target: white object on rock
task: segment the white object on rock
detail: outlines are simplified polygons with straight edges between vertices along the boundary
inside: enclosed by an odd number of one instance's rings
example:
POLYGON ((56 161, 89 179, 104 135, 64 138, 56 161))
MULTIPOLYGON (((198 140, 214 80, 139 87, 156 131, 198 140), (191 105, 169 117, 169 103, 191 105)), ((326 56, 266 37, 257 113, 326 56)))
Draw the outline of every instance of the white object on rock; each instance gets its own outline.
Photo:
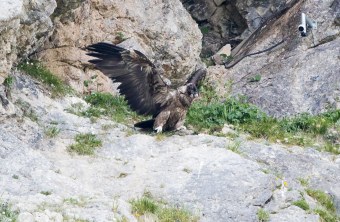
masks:
POLYGON ((215 63, 220 65, 224 64, 224 63, 231 54, 231 46, 232 45, 228 44, 224 46, 212 57, 215 63))

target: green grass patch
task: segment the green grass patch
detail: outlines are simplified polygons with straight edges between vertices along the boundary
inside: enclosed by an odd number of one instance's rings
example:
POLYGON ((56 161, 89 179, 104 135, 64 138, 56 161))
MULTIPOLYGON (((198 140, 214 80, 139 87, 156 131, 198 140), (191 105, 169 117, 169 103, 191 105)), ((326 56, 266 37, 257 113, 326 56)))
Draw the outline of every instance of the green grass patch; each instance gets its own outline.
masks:
POLYGON ((313 198, 321 205, 312 211, 316 213, 322 218, 323 221, 328 222, 338 222, 340 219, 336 214, 336 209, 332 199, 329 195, 324 192, 320 190, 306 189, 307 194, 313 198))
POLYGON ((335 207, 332 199, 329 195, 324 192, 320 190, 318 190, 306 189, 307 194, 315 199, 324 207, 329 211, 333 213, 337 212, 335 207))
POLYGON ((302 186, 307 187, 309 184, 309 180, 304 178, 298 178, 298 180, 302 186))
POLYGON ((229 97, 226 99, 219 97, 211 86, 201 86, 201 92, 202 98, 194 102, 190 108, 187 115, 186 124, 193 126, 196 131, 205 131, 211 133, 221 130, 224 124, 233 124, 239 130, 248 133, 255 138, 263 138, 273 142, 281 142, 286 144, 306 146, 312 146, 321 142, 322 150, 336 154, 340 154, 340 147, 335 135, 340 134, 340 128, 336 125, 340 120, 340 110, 332 110, 315 116, 305 113, 290 117, 280 119, 274 118, 269 116, 254 105, 248 103, 246 97, 229 97), (332 129, 332 134, 328 133, 332 129))
POLYGON ((0 221, 3 222, 13 222, 17 221, 17 220, 19 213, 20 212, 11 210, 11 206, 7 203, 0 201, 0 221))
POLYGON ((208 34, 210 32, 210 28, 207 26, 202 26, 200 29, 202 34, 208 34))
POLYGON ((39 62, 39 61, 34 60, 30 60, 22 63, 18 65, 18 69, 22 71, 31 76, 39 81, 41 81, 48 89, 51 93, 52 98, 53 97, 61 97, 66 95, 67 94, 72 92, 72 89, 64 83, 61 79, 56 76, 39 62))
POLYGON ((121 123, 126 123, 144 119, 144 117, 140 116, 135 112, 131 110, 123 96, 114 96, 109 93, 103 93, 97 92, 92 94, 85 97, 85 101, 91 105, 87 110, 79 112, 82 116, 91 117, 109 116, 115 121, 121 123))
POLYGON ((41 191, 40 193, 46 196, 48 196, 52 194, 52 192, 50 191, 41 191))
POLYGON ((70 151, 68 152, 74 152, 80 155, 93 155, 96 148, 100 147, 102 144, 101 140, 97 139, 96 135, 87 133, 89 134, 78 134, 75 138, 76 143, 69 146, 68 150, 70 151))
POLYGON ((293 205, 297 206, 306 211, 310 209, 309 205, 308 204, 305 199, 301 199, 292 203, 293 205))
POLYGON ((60 129, 55 126, 53 126, 45 128, 44 133, 47 137, 52 138, 56 137, 60 132, 60 129))
POLYGON ((328 211, 324 209, 320 208, 317 208, 313 210, 313 212, 319 215, 322 219, 321 221, 324 222, 339 222, 340 218, 335 215, 336 214, 331 213, 328 211))
POLYGON ((194 216, 188 211, 180 208, 169 206, 165 203, 162 201, 156 201, 149 195, 146 196, 141 197, 143 198, 132 200, 131 203, 132 208, 132 212, 137 218, 137 219, 141 216, 147 214, 152 214, 156 216, 157 217, 157 221, 162 222, 171 222, 175 221, 184 222, 194 222, 198 221, 198 217, 194 216))
POLYGON ((257 212, 258 221, 261 222, 265 222, 269 221, 270 217, 269 213, 264 210, 265 209, 260 208, 257 212))

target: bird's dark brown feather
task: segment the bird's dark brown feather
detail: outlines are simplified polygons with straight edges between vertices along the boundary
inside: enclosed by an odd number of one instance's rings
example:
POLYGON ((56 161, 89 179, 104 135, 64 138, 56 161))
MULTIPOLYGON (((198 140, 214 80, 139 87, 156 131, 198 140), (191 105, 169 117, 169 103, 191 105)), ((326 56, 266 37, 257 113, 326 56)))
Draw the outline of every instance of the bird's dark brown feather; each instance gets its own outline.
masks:
POLYGON ((136 50, 127 50, 117 46, 107 43, 97 43, 86 47, 90 51, 88 55, 97 58, 89 61, 89 62, 93 63, 96 67, 115 82, 121 83, 118 88, 125 97, 131 109, 142 115, 157 115, 160 103, 165 101, 169 88, 162 80, 157 72, 153 63, 142 53, 136 50))

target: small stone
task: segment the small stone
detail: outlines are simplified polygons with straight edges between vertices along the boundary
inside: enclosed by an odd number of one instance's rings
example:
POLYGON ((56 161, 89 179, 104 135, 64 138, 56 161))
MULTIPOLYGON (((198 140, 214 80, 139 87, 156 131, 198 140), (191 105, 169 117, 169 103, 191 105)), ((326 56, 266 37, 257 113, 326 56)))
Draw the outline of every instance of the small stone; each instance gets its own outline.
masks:
POLYGON ((227 61, 231 54, 231 46, 232 45, 228 44, 224 46, 212 57, 215 63, 220 65, 224 64, 227 61))
POLYGON ((24 213, 20 213, 17 219, 17 222, 34 222, 34 217, 31 213, 27 212, 22 212, 24 213))

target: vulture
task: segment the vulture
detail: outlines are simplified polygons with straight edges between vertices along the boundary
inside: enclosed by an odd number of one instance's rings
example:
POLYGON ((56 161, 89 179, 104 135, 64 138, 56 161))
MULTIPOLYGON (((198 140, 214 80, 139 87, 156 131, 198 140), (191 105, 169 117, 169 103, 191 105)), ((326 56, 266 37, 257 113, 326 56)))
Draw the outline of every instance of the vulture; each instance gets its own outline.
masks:
POLYGON ((204 78, 206 74, 206 69, 199 69, 191 74, 191 75, 184 84, 176 89, 171 88, 169 82, 162 74, 162 70, 148 59, 144 54, 137 50, 127 49, 108 43, 101 42, 87 46, 87 55, 94 57, 90 62, 100 71, 114 82, 121 83, 118 87, 120 94, 124 95, 127 102, 131 109, 141 115, 151 115, 152 119, 136 123, 135 127, 146 129, 151 128, 158 133, 164 131, 168 131, 185 129, 184 122, 187 111, 193 101, 198 95, 198 85, 204 78))

